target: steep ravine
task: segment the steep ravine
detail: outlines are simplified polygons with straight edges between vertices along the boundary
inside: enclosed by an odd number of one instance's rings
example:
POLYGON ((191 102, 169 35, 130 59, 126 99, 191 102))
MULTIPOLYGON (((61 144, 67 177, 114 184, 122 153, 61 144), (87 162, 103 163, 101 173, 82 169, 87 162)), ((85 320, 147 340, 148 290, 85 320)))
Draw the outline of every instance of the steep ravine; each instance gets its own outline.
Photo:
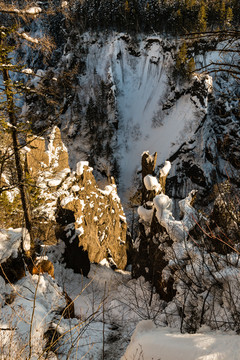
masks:
MULTIPOLYGON (((191 81, 179 84, 171 79, 176 55, 176 46, 174 42, 158 36, 147 37, 143 35, 136 39, 124 34, 112 34, 105 38, 91 36, 91 44, 86 33, 82 38, 81 46, 85 49, 86 55, 85 61, 86 67, 84 73, 78 77, 80 96, 81 102, 89 103, 89 98, 95 99, 96 104, 101 106, 98 101, 99 85, 102 81, 108 86, 106 110, 108 124, 99 124, 97 131, 102 126, 106 129, 110 124, 114 125, 110 143, 111 148, 119 168, 119 188, 122 198, 126 200, 130 189, 133 184, 133 178, 139 165, 141 154, 146 150, 152 152, 157 151, 160 163, 176 152, 181 144, 190 140, 206 114, 208 104, 207 99, 210 85, 204 78, 196 77, 191 81), (194 88, 201 91, 194 93, 194 88)), ((79 156, 83 156, 80 150, 77 155, 74 149, 78 146, 81 150, 84 146, 83 131, 77 131, 73 139, 67 141, 70 150, 70 162, 73 164, 79 156)), ((71 130, 76 121, 63 116, 61 124, 65 137, 72 136, 71 130)), ((102 153, 96 156, 96 152, 92 154, 95 159, 96 169, 101 172, 106 161, 107 154, 102 153)), ((108 134, 106 130, 102 138, 100 135, 95 141, 106 142, 108 134)), ((71 47, 67 56, 74 62, 74 53, 71 47)), ((82 110, 83 119, 82 130, 87 119, 82 110)), ((86 146, 85 152, 89 153, 86 146)), ((88 146, 92 146, 89 140, 88 146)))
MULTIPOLYGON (((158 35, 149 36, 142 34, 131 36, 127 34, 114 32, 104 33, 79 33, 75 30, 65 34, 65 39, 57 51, 53 68, 44 72, 50 84, 56 89, 62 98, 61 117, 50 116, 51 121, 57 122, 61 130, 64 142, 68 148, 70 165, 73 169, 78 161, 87 160, 94 169, 94 173, 97 179, 103 182, 113 174, 117 182, 121 200, 126 204, 139 182, 137 174, 142 153, 146 151, 158 153, 158 162, 162 165, 167 158, 171 161, 172 167, 167 184, 167 190, 172 197, 178 199, 184 198, 192 188, 208 190, 217 182, 221 182, 228 176, 236 183, 239 173, 239 154, 237 149, 239 140, 239 120, 237 94, 237 88, 235 82, 220 74, 212 78, 208 75, 198 74, 193 75, 191 80, 182 80, 173 72, 176 68, 177 40, 158 35)), ((197 66, 208 63, 212 58, 212 52, 207 52, 195 56, 197 66)), ((42 107, 34 125, 38 129, 45 125, 47 109, 42 107)), ((37 107, 32 102, 30 109, 37 107)))

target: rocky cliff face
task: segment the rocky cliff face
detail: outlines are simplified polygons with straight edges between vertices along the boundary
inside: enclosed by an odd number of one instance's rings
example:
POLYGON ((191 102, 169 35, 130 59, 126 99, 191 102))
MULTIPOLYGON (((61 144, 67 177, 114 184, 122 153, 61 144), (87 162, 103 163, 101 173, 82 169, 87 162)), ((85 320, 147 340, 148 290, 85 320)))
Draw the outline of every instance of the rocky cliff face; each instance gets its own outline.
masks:
MULTIPOLYGON (((43 74, 48 81, 50 87, 56 91, 62 100, 61 114, 58 118, 64 142, 69 149, 69 159, 72 169, 79 160, 88 161, 98 179, 105 178, 114 175, 119 184, 120 194, 123 200, 127 201, 130 193, 134 191, 133 185, 141 155, 146 150, 152 152, 157 151, 160 164, 170 157, 175 157, 174 162, 178 157, 178 151, 185 145, 189 151, 193 148, 192 143, 199 138, 194 134, 199 130, 206 119, 209 104, 208 99, 212 91, 212 84, 209 76, 196 75, 190 80, 179 80, 175 75, 178 42, 160 35, 148 36, 141 34, 137 37, 122 33, 113 32, 108 34, 86 33, 82 34, 75 29, 68 36, 61 49, 62 53, 54 69, 46 70, 43 74)), ((34 125, 37 130, 46 124, 45 107, 43 112, 40 106, 35 102, 39 112, 34 125)), ((198 144, 195 148, 198 155, 202 151, 198 144)), ((34 105, 31 101, 29 109, 34 112, 34 105)), ((191 171, 183 176, 192 177, 191 171)), ((172 177, 176 175, 172 166, 172 177)), ((185 160, 190 164, 186 166, 191 168, 190 160, 185 160)), ((37 82, 32 81, 32 85, 37 82)), ((205 180, 200 184, 205 184, 205 180)))
POLYGON ((127 252, 129 244, 127 242, 127 228, 126 219, 116 190, 116 186, 113 179, 112 184, 107 185, 103 191, 98 187, 92 173, 92 169, 87 165, 83 165, 83 169, 79 172, 78 170, 72 188, 72 193, 67 197, 63 195, 59 199, 59 205, 57 211, 57 221, 61 223, 65 221, 64 228, 70 243, 74 240, 74 235, 72 231, 72 227, 75 229, 75 237, 77 234, 79 244, 88 254, 90 261, 98 263, 105 259, 107 259, 118 268, 123 269, 127 266, 127 252), (65 212, 73 215, 75 222, 73 227, 73 223, 68 221, 64 214, 65 212), (62 222, 59 218, 62 212, 62 222))
MULTIPOLYGON (((172 167, 167 182, 167 191, 174 200, 183 199, 194 188, 208 192, 216 182, 222 182, 229 176, 232 182, 239 183, 239 155, 238 151, 239 133, 239 112, 237 83, 223 74, 213 76, 194 74, 191 79, 180 80, 176 64, 178 41, 166 36, 137 34, 137 36, 117 32, 99 33, 88 32, 84 34, 71 24, 65 31, 65 35, 60 42, 58 48, 53 54, 53 63, 50 68, 41 72, 51 88, 57 93, 62 105, 58 122, 66 145, 69 150, 70 167, 74 169, 78 160, 88 161, 98 179, 107 179, 113 174, 119 185, 119 192, 122 200, 125 204, 135 190, 138 166, 142 152, 148 150, 152 153, 157 150, 159 165, 167 159, 171 161, 172 167)), ((208 49, 208 43, 204 42, 189 50, 198 68, 209 63, 217 54, 208 49)), ((46 107, 40 106, 28 99, 29 110, 34 111, 34 106, 38 106, 38 114, 34 122, 36 130, 46 126, 46 107)), ((57 26, 63 27, 63 23, 56 17, 57 26)), ((34 79, 31 84, 36 84, 34 79)))
POLYGON ((239 163, 238 165, 239 154, 237 149, 239 141, 239 117, 237 96, 238 91, 235 81, 222 74, 217 74, 217 76, 213 76, 213 91, 210 98, 207 113, 190 141, 182 145, 177 152, 169 157, 172 164, 172 170, 167 182, 167 191, 173 198, 180 199, 184 197, 188 191, 194 188, 207 196, 215 183, 219 183, 228 180, 239 187, 239 163))
POLYGON ((113 177, 110 183, 102 189, 98 186, 87 161, 77 163, 76 171, 71 171, 68 164, 68 152, 61 139, 60 129, 55 126, 46 138, 32 137, 28 139, 29 146, 23 149, 26 159, 27 167, 31 181, 35 181, 37 192, 38 206, 33 209, 35 236, 48 243, 61 239, 65 242, 65 260, 68 266, 79 272, 87 275, 90 265, 89 261, 98 263, 106 259, 113 266, 124 270, 127 264, 127 252, 131 244, 127 239, 127 227, 125 215, 119 198, 117 194, 117 190, 113 177))

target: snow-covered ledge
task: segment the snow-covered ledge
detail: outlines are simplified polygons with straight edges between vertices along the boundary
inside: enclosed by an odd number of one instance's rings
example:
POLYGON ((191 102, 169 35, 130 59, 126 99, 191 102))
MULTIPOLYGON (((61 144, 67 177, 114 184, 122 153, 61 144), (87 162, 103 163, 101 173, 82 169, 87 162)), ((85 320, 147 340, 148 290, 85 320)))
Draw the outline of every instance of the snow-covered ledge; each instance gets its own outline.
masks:
POLYGON ((153 200, 154 206, 156 210, 156 216, 159 222, 166 230, 170 237, 174 241, 182 241, 187 239, 189 232, 193 229, 197 222, 197 218, 198 218, 196 210, 191 206, 192 199, 196 192, 195 189, 189 193, 188 197, 180 201, 179 204, 180 209, 183 215, 183 220, 176 220, 172 214, 172 200, 168 196, 164 194, 160 194, 156 196, 153 200))

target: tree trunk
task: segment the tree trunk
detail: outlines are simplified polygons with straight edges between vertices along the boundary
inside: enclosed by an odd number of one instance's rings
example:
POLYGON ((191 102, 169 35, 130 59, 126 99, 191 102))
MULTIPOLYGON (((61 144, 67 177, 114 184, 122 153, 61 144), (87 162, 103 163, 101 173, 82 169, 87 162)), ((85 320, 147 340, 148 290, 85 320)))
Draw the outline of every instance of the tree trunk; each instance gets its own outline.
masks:
POLYGON ((12 139, 15 162, 17 174, 17 185, 20 192, 23 214, 24 212, 24 217, 26 228, 30 234, 31 242, 32 244, 33 242, 32 225, 30 207, 28 201, 25 181, 24 174, 23 166, 22 166, 19 148, 18 136, 17 129, 17 122, 13 96, 13 91, 10 84, 11 80, 7 69, 2 69, 3 79, 4 80, 5 92, 7 99, 7 111, 11 128, 11 135, 12 139))

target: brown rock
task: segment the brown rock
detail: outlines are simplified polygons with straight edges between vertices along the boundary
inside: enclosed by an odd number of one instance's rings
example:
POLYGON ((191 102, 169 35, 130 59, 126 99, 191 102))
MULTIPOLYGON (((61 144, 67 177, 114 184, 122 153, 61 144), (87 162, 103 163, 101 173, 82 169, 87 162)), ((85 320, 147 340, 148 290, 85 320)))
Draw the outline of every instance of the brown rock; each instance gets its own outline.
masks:
POLYGON ((37 263, 37 264, 33 266, 31 273, 34 275, 35 274, 39 274, 48 273, 50 276, 54 278, 54 267, 53 263, 49 260, 41 260, 41 261, 37 263))
POLYGON ((88 252, 89 261, 98 263, 102 260, 110 255, 118 268, 123 269, 127 266, 127 242, 126 240, 127 226, 124 212, 116 192, 116 184, 109 185, 103 190, 99 189, 90 169, 86 168, 82 175, 78 176, 77 183, 80 189, 75 199, 63 206, 64 209, 69 210, 74 214, 76 231, 79 232, 79 246, 82 246, 84 250, 88 252))
MULTIPOLYGON (((26 154, 28 167, 36 179, 41 174, 40 182, 42 186, 41 197, 43 200, 42 213, 38 213, 37 223, 36 228, 41 239, 45 242, 49 242, 54 243, 54 234, 56 234, 58 239, 60 238, 66 243, 65 258, 67 266, 71 267, 77 272, 87 275, 90 267, 89 261, 98 263, 105 258, 110 257, 113 263, 120 269, 124 269, 127 264, 127 251, 130 243, 126 240, 127 226, 124 212, 117 194, 116 187, 113 179, 102 191, 97 185, 91 169, 84 162, 77 167, 77 172, 71 173, 68 164, 68 155, 66 149, 61 140, 60 131, 56 126, 48 137, 48 146, 45 148, 45 140, 40 138, 33 138, 31 143, 32 149, 26 154), (48 220, 48 214, 43 210, 49 206, 55 212, 55 216, 58 226, 56 227, 53 220, 48 220), (68 225, 74 223, 73 230, 69 231, 68 225), (69 169, 64 173, 63 169, 69 169)), ((148 160, 151 164, 151 155, 148 160)))
POLYGON ((61 137, 60 131, 58 127, 54 127, 49 137, 49 140, 47 141, 43 138, 35 136, 28 137, 28 142, 31 149, 26 155, 27 165, 30 172, 33 177, 39 174, 39 172, 50 168, 50 167, 54 168, 55 174, 66 168, 69 168, 68 158, 68 154, 67 150, 62 142, 61 137))

